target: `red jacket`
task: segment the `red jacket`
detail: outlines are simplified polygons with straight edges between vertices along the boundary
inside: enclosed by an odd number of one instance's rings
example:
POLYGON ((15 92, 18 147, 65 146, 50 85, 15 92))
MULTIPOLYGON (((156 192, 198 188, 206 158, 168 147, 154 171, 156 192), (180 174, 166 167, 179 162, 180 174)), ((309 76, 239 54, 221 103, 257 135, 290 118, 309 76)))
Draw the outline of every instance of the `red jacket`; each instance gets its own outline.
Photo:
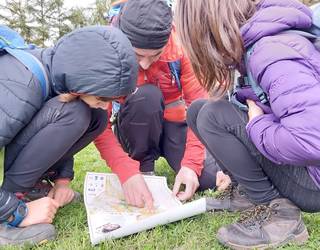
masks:
MULTIPOLYGON (((140 68, 137 85, 140 86, 146 83, 154 83, 162 92, 166 104, 176 101, 183 97, 188 107, 192 101, 201 98, 207 98, 207 94, 196 79, 189 60, 184 53, 182 48, 178 42, 175 31, 173 29, 168 43, 165 48, 159 60, 151 65, 147 71, 140 68), (181 75, 180 79, 182 87, 182 91, 178 89, 171 75, 168 62, 181 60, 181 75)), ((101 156, 107 163, 115 174, 116 173, 122 183, 135 174, 139 173, 139 162, 132 159, 123 150, 116 137, 113 133, 109 124, 108 128, 95 140, 95 144, 100 152, 101 156)), ((191 130, 192 129, 188 128, 187 136, 186 149, 181 165, 194 170, 199 177, 203 168, 204 152, 204 147, 191 130)), ((171 121, 185 121, 186 117, 185 106, 176 106, 171 108, 166 108, 164 112, 164 119, 171 121)))

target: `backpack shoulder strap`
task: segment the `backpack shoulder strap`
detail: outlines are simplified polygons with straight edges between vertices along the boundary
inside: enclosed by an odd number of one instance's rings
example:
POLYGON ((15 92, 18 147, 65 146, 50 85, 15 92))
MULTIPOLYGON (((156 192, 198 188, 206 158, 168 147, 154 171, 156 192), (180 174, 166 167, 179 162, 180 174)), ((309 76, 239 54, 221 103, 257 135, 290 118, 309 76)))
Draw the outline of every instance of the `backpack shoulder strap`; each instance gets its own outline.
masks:
POLYGON ((281 32, 280 34, 296 34, 304 37, 311 41, 316 48, 316 49, 320 51, 320 3, 318 3, 311 6, 310 7, 310 8, 312 12, 312 23, 311 27, 302 30, 292 29, 281 32))
POLYGON ((39 80, 41 87, 42 94, 43 100, 46 100, 49 94, 49 83, 47 75, 45 70, 41 62, 35 57, 30 53, 25 50, 32 48, 25 43, 24 39, 15 31, 6 26, 0 25, 0 49, 5 51, 14 57, 26 67, 29 71, 33 73, 35 77, 39 80))
MULTIPOLYGON (((306 38, 312 42, 316 49, 320 51, 320 3, 319 3, 312 6, 311 5, 311 9, 313 13, 313 23, 311 27, 309 29, 305 30, 298 30, 292 29, 283 31, 278 34, 296 34, 302 36, 306 38)), ((246 76, 244 77, 245 83, 246 85, 250 85, 254 92, 261 102, 261 103, 265 104, 269 103, 267 94, 264 92, 262 88, 258 85, 253 77, 249 67, 249 59, 253 51, 254 47, 254 45, 252 45, 246 52, 244 57, 244 61, 246 70, 246 76)))
POLYGON ((0 25, 0 49, 2 49, 5 47, 16 48, 23 49, 27 49, 28 47, 24 40, 20 35, 19 33, 4 25, 0 25))
POLYGON ((278 34, 296 34, 301 36, 304 37, 312 42, 316 49, 320 51, 320 28, 317 27, 313 25, 310 29, 306 30, 297 30, 291 29, 293 30, 287 30, 280 33, 278 34))
POLYGON ((41 62, 35 57, 31 54, 26 51, 20 49, 4 48, 4 50, 14 57, 24 65, 31 72, 36 76, 40 83, 41 87, 42 94, 43 100, 47 100, 49 93, 49 84, 46 72, 41 62))
POLYGON ((169 68, 172 75, 174 79, 179 90, 180 91, 182 91, 182 87, 180 79, 181 75, 181 60, 176 60, 178 61, 168 62, 168 64, 169 68))
POLYGON ((249 59, 253 51, 254 47, 254 45, 252 45, 246 52, 244 57, 244 61, 246 70, 246 76, 244 77, 245 85, 247 85, 251 86, 252 89, 256 95, 259 99, 261 103, 266 104, 268 104, 269 100, 267 95, 263 90, 257 83, 253 77, 251 70, 250 72, 249 63, 249 59))

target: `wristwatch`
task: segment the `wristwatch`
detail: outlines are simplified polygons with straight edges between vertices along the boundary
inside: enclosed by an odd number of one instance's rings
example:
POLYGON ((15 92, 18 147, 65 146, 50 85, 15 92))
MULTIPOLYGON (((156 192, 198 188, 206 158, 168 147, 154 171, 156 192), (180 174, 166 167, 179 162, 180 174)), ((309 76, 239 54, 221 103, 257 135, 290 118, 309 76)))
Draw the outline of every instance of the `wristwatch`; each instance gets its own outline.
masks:
POLYGON ((28 212, 28 209, 25 203, 21 201, 19 201, 17 209, 13 212, 12 216, 11 216, 12 218, 7 224, 13 227, 17 227, 22 221, 26 216, 28 212))

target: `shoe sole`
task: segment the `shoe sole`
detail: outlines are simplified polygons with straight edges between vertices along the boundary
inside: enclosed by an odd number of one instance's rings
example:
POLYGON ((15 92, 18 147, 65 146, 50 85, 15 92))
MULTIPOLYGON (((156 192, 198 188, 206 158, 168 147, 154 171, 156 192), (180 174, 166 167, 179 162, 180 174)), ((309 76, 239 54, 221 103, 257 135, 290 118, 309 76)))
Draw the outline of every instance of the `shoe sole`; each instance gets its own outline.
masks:
POLYGON ((43 237, 42 235, 47 233, 43 232, 38 235, 34 237, 21 240, 8 240, 7 238, 3 238, 4 241, 1 245, 0 243, 0 249, 2 249, 1 247, 4 246, 11 246, 9 245, 18 246, 22 246, 20 247, 26 246, 24 247, 33 246, 38 246, 43 245, 47 243, 56 239, 56 235, 55 233, 47 236, 48 237, 43 237), (40 240, 39 238, 44 238, 40 240), (4 243, 5 242, 7 243, 4 243))
POLYGON ((220 204, 220 206, 216 203, 215 202, 216 198, 213 198, 209 197, 207 198, 206 199, 206 211, 221 212, 236 213, 244 211, 248 209, 252 209, 255 205, 253 204, 249 206, 241 208, 232 208, 231 209, 230 204, 220 204))
POLYGON ((248 246, 246 247, 228 242, 223 242, 223 240, 221 239, 219 239, 220 243, 231 248, 231 249, 238 250, 248 250, 257 249, 262 250, 279 247, 285 245, 289 243, 294 243, 298 245, 302 245, 308 240, 309 236, 307 229, 305 228, 302 232, 297 235, 292 234, 286 239, 284 241, 278 242, 271 244, 263 244, 252 246, 248 246))
POLYGON ((56 236, 50 236, 45 239, 40 241, 41 242, 36 243, 36 245, 40 246, 41 244, 41 246, 48 243, 50 241, 51 241, 55 240, 56 236))

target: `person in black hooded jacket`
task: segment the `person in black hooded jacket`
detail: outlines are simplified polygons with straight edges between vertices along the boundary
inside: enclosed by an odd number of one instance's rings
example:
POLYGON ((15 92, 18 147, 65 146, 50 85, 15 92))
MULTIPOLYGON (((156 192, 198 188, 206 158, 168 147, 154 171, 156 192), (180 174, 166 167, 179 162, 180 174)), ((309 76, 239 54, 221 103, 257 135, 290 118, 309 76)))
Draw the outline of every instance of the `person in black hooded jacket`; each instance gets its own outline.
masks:
POLYGON ((48 78, 47 91, 48 96, 44 102, 41 95, 40 81, 27 68, 14 57, 1 50, 0 59, 0 149, 5 147, 4 171, 4 178, 0 193, 0 246, 11 244, 19 244, 27 242, 32 244, 55 237, 55 230, 51 224, 58 207, 65 205, 74 199, 75 194, 68 185, 73 177, 73 155, 90 143, 104 130, 107 123, 105 108, 107 102, 132 93, 135 89, 137 73, 137 64, 134 52, 128 39, 117 29, 110 27, 91 26, 77 30, 66 35, 58 41, 53 48, 29 50, 29 52, 39 60, 44 68, 48 78))

